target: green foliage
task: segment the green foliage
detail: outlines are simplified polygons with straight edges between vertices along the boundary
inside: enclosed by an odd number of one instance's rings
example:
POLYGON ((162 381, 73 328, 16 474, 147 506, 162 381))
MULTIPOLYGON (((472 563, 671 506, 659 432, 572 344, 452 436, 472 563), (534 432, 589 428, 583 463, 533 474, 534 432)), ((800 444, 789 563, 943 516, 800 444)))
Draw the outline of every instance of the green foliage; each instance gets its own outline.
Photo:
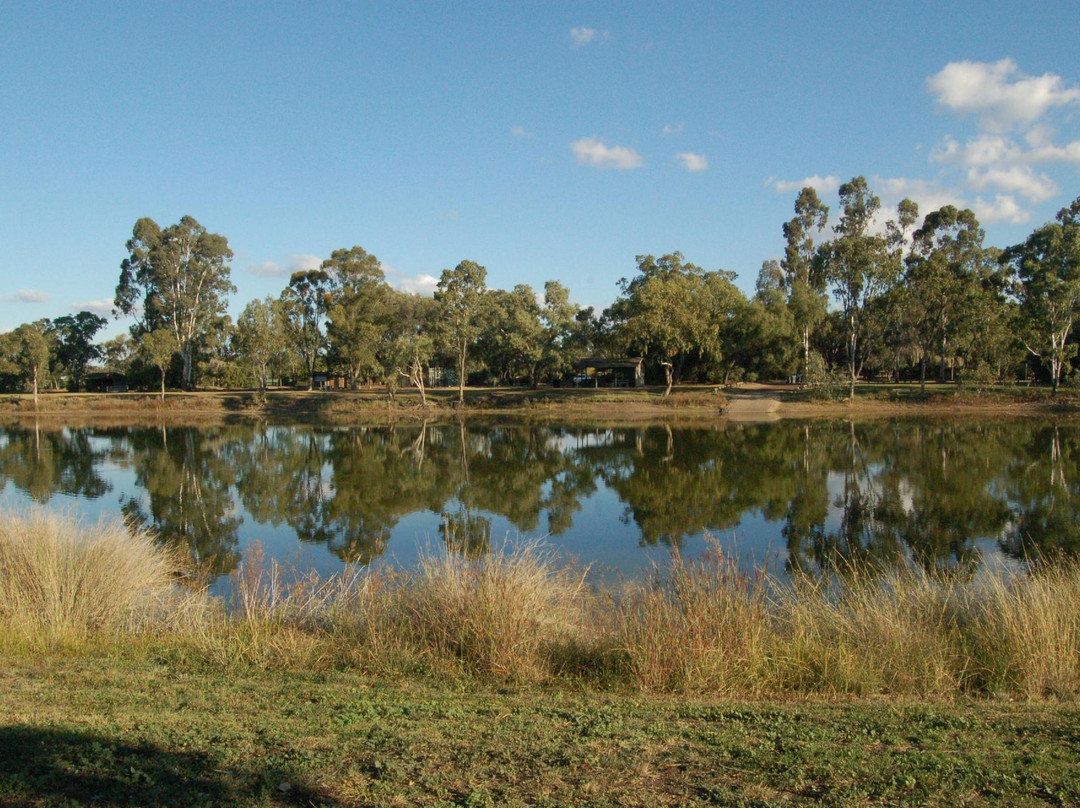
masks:
POLYGON ((36 406, 38 399, 39 387, 47 375, 52 348, 48 336, 48 320, 35 323, 22 325, 0 338, 0 351, 7 370, 21 380, 31 390, 36 406))
POLYGON ((281 301, 268 297, 263 300, 252 300, 241 313, 238 319, 233 340, 238 363, 244 371, 244 378, 253 382, 261 389, 266 389, 271 374, 279 378, 286 373, 290 365, 289 344, 285 335, 284 316, 281 301))
POLYGON ((88 365, 102 356, 102 350, 92 342, 94 335, 107 324, 106 319, 86 311, 82 311, 75 315, 66 315, 55 319, 49 324, 48 333, 55 341, 54 356, 55 362, 68 378, 68 388, 73 391, 79 391, 88 365))
POLYGON ((708 272, 692 264, 684 263, 682 253, 675 252, 656 259, 651 255, 637 256, 639 274, 632 279, 620 281, 621 295, 604 315, 612 322, 615 339, 633 354, 651 356, 664 370, 666 384, 665 395, 669 395, 673 384, 680 379, 692 358, 720 361, 728 345, 729 330, 736 311, 745 299, 733 283, 734 273, 719 271, 708 272))
POLYGON ((330 277, 332 285, 331 300, 328 311, 327 336, 333 364, 345 368, 350 384, 354 388, 362 381, 382 375, 378 355, 383 335, 388 326, 388 298, 391 292, 377 258, 357 246, 348 250, 338 249, 322 265, 322 270, 330 277))
POLYGON ((471 349, 481 332, 481 323, 487 301, 486 290, 486 268, 472 261, 461 261, 453 270, 447 269, 442 272, 435 295, 439 308, 437 316, 436 334, 443 349, 452 356, 456 364, 458 381, 459 403, 463 403, 468 357, 471 349))
POLYGON ((878 235, 873 228, 880 206, 880 199, 873 194, 864 178, 860 176, 841 186, 839 192, 843 214, 835 227, 836 239, 822 246, 820 254, 826 276, 832 285, 832 292, 844 314, 847 330, 847 355, 849 375, 849 396, 854 398, 854 387, 866 360, 867 347, 862 340, 865 334, 870 303, 888 290, 898 276, 901 264, 900 255, 906 231, 914 221, 914 204, 907 200, 902 202, 898 211, 900 221, 888 223, 888 237, 878 235))
POLYGON ((803 379, 805 384, 810 387, 816 397, 825 400, 836 400, 844 397, 848 391, 848 380, 843 371, 829 368, 824 358, 819 352, 815 351, 810 354, 803 379))
POLYGON ((783 271, 782 284, 786 293, 795 328, 802 340, 804 365, 809 359, 810 336, 824 317, 827 309, 827 277, 814 242, 814 236, 824 229, 828 220, 829 208, 821 202, 814 187, 804 187, 795 201, 795 217, 783 225, 783 232, 786 242, 784 260, 779 264, 783 271))
POLYGON ((1023 243, 1006 250, 1001 259, 1013 267, 1019 282, 1018 293, 1023 318, 1021 332, 1028 352, 1048 362, 1053 387, 1056 391, 1063 377, 1066 366, 1076 355, 1077 347, 1069 338, 1080 311, 1080 217, 1076 212, 1080 207, 1075 201, 1072 207, 1059 210, 1057 221, 1039 228, 1023 243))
POLYGON ((160 371, 161 397, 164 400, 166 376, 178 346, 173 331, 164 328, 160 328, 155 330, 143 333, 138 340, 140 353, 146 362, 160 371))
POLYGON ((192 217, 184 216, 180 222, 163 229, 150 218, 138 219, 126 247, 130 255, 122 261, 120 278, 115 293, 116 311, 139 318, 131 333, 135 337, 161 329, 171 331, 183 361, 183 383, 188 389, 194 385, 195 348, 220 321, 225 312, 227 295, 236 291, 230 280, 229 263, 233 255, 224 236, 209 232, 192 217))
POLYGON ((314 374, 325 348, 324 322, 332 300, 329 275, 322 269, 295 272, 280 297, 280 310, 284 332, 292 347, 302 360, 306 376, 306 385, 311 389, 314 374))

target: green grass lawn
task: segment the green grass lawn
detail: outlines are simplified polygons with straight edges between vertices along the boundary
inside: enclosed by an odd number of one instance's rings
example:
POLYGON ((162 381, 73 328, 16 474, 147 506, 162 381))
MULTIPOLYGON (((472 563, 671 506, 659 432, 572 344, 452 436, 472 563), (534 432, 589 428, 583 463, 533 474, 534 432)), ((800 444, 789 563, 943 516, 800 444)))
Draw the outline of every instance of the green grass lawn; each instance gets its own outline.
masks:
POLYGON ((0 662, 0 806, 91 805, 389 805, 780 805, 1080 805, 1080 707, 1047 702, 959 701, 754 702, 608 691, 562 683, 556 686, 505 686, 469 678, 405 677, 383 682, 351 671, 310 674, 239 670, 228 673, 189 664, 115 655, 0 662))

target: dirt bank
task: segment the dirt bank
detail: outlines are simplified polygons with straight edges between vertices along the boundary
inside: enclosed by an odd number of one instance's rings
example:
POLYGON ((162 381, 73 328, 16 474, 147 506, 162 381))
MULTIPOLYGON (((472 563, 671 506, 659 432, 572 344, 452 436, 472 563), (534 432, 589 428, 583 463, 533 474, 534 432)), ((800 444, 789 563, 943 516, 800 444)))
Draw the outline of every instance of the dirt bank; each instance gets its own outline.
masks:
POLYGON ((862 385, 853 401, 820 401, 811 392, 784 385, 743 385, 721 389, 714 386, 681 386, 664 399, 661 388, 620 390, 547 388, 536 390, 519 388, 469 389, 463 406, 458 405, 455 389, 431 391, 426 408, 414 392, 400 393, 392 403, 383 390, 337 391, 210 391, 167 393, 165 398, 148 393, 88 394, 48 393, 41 395, 36 406, 31 395, 0 396, 0 420, 19 421, 29 419, 58 420, 65 423, 134 422, 193 424, 240 420, 254 420, 284 423, 379 423, 397 421, 509 416, 533 420, 608 422, 643 421, 756 421, 786 418, 859 418, 969 415, 973 416, 1080 415, 1080 396, 1070 392, 1054 396, 1042 389, 1020 388, 974 393, 947 386, 929 389, 924 396, 916 385, 862 385))

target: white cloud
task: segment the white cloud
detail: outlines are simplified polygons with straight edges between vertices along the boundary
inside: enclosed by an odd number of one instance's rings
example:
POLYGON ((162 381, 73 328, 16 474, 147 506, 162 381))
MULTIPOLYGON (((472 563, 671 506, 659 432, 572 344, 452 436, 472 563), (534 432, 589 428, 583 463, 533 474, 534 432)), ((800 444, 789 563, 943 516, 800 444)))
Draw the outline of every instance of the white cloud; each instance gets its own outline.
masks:
POLYGON ((51 297, 48 293, 38 290, 34 290, 20 289, 14 294, 3 295, 0 299, 7 302, 26 303, 30 304, 47 303, 51 301, 51 297))
POLYGON ((306 271, 320 268, 323 259, 318 256, 307 254, 296 254, 289 257, 288 271, 290 275, 295 272, 300 271, 306 271))
POLYGON ((994 189, 1009 193, 1017 193, 1033 203, 1043 202, 1053 198, 1059 191, 1057 184, 1050 178, 1044 174, 1037 175, 1030 166, 1020 165, 1011 166, 991 166, 984 169, 971 168, 968 173, 968 184, 976 190, 994 189))
POLYGON ((668 136, 678 134, 682 132, 684 127, 682 123, 676 124, 668 124, 663 127, 662 134, 668 136))
POLYGON ((998 195, 991 201, 987 201, 978 196, 972 208, 979 221, 984 224, 990 224, 998 222, 1007 222, 1015 224, 1021 224, 1027 222, 1030 218, 1030 214, 1021 207, 1011 195, 998 195))
POLYGON ((1032 149, 1029 159, 1031 163, 1048 163, 1059 162, 1072 164, 1080 170, 1080 140, 1068 143, 1061 148, 1050 143, 1042 143, 1032 149))
POLYGON ((261 277, 283 277, 288 273, 280 265, 272 261, 264 261, 254 264, 250 264, 247 269, 247 273, 261 277))
POLYGON ((615 146, 608 146, 596 138, 582 138, 570 144, 579 164, 599 168, 624 170, 635 169, 644 165, 643 159, 637 151, 629 147, 615 146))
POLYGON ((246 271, 252 275, 268 278, 287 278, 296 272, 307 271, 320 268, 323 259, 317 256, 308 254, 290 255, 287 266, 283 267, 275 261, 266 261, 250 264, 246 271))
POLYGON ((606 31, 602 33, 593 28, 583 26, 570 29, 569 35, 572 46, 577 47, 582 47, 596 40, 598 37, 605 38, 609 35, 606 31))
POLYGON ((524 126, 520 125, 515 125, 511 127, 510 133, 513 137, 520 138, 529 136, 529 133, 524 126))
POLYGON ((114 299, 100 299, 74 303, 69 310, 77 313, 83 311, 87 311, 102 317, 107 317, 111 316, 114 306, 114 299))
POLYGON ((956 190, 944 187, 936 180, 926 180, 906 178, 875 178, 870 185, 880 197, 885 218, 895 217, 896 206, 905 198, 910 199, 918 204, 920 219, 929 213, 947 205, 962 209, 968 206, 962 195, 956 190))
POLYGON ((399 281, 397 288, 401 291, 426 297, 432 297, 438 285, 438 279, 429 274, 421 274, 414 277, 406 277, 399 281))
POLYGON ((799 191, 805 187, 813 187, 821 196, 837 191, 841 183, 840 178, 832 174, 824 177, 815 174, 802 180, 792 181, 776 180, 771 183, 778 193, 789 193, 793 191, 799 191))
POLYGON ((1080 103, 1080 88, 1067 87, 1060 76, 1048 73, 1038 77, 1021 74, 1012 59, 1006 58, 994 63, 963 61, 950 63, 938 73, 927 78, 927 84, 939 104, 955 113, 975 115, 983 128, 996 132, 1005 131, 1016 126, 1033 124, 1052 108, 1080 103))
POLYGON ((703 155, 687 152, 676 154, 676 158, 685 170, 692 173, 705 171, 708 167, 708 159, 703 155))

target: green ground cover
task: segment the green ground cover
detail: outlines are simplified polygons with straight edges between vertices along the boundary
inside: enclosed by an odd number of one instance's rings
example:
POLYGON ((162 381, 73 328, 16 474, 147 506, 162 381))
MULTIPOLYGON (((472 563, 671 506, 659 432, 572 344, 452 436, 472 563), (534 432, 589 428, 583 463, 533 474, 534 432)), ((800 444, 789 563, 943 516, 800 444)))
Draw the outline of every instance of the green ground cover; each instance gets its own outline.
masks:
POLYGON ((988 701, 749 701, 663 696, 569 687, 506 686, 469 678, 381 680, 350 672, 213 671, 114 653, 103 658, 45 659, 0 665, 0 805, 243 805, 777 805, 1074 805, 1080 803, 1080 709, 1071 704, 988 701))

